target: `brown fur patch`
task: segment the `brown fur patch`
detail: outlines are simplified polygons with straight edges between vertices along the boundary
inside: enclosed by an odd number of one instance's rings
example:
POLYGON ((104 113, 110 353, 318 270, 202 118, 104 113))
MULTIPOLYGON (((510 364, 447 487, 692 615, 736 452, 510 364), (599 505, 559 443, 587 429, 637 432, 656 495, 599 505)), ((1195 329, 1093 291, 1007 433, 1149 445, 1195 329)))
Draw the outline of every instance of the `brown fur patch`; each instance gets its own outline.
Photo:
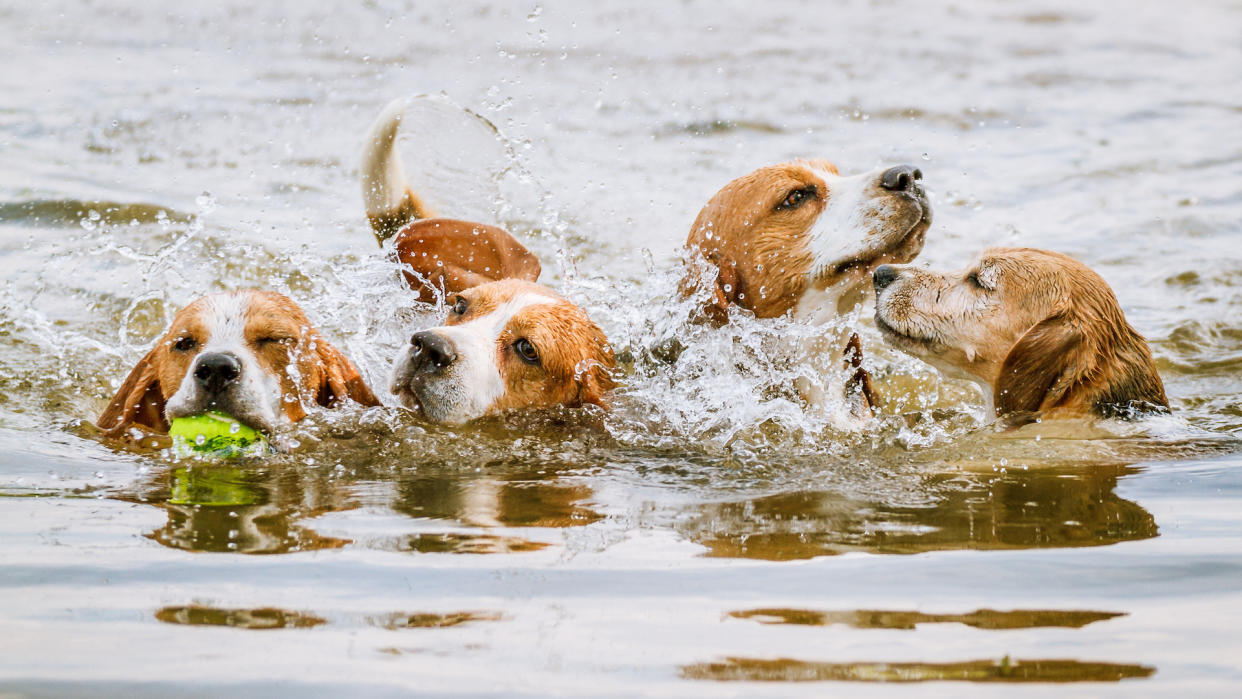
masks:
POLYGON ((368 220, 377 240, 381 244, 398 232, 409 223, 432 215, 431 209, 425 205, 413 191, 407 188, 400 205, 382 213, 368 215, 368 220))
POLYGON ((511 278, 535 282, 542 270, 538 258, 503 228, 459 220, 438 218, 416 221, 403 228, 396 239, 395 248, 399 261, 411 269, 403 272, 408 285, 419 293, 419 301, 434 302, 439 294, 456 293, 488 282, 511 278))
MULTIPOLYGON (((707 309, 709 316, 721 318, 730 304, 736 304, 763 318, 780 316, 794 307, 805 289, 813 260, 808 244, 807 233, 823 209, 826 186, 821 178, 812 171, 812 166, 836 174, 836 167, 827 161, 796 161, 762 168, 728 183, 707 202, 693 224, 686 243, 692 257, 701 257, 718 269, 713 304, 707 309), (791 191, 810 188, 817 192, 799 206, 788 209, 776 209, 791 191)), ((684 284, 686 291, 693 291, 694 280, 688 277, 684 284)))

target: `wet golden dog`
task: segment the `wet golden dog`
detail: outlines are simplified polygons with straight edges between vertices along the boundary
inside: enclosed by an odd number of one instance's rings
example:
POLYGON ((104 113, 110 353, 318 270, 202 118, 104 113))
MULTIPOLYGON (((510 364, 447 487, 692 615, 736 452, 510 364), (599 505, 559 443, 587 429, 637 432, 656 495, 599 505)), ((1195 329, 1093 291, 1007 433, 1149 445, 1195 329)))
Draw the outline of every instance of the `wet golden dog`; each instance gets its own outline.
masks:
POLYGON ((948 371, 988 384, 997 415, 1037 414, 1041 417, 1129 417, 1168 410, 1168 402, 1146 341, 1127 321, 1108 283, 1086 266, 1060 253, 1026 248, 995 248, 987 250, 961 272, 939 272, 884 264, 874 272, 877 324, 889 342, 948 371))

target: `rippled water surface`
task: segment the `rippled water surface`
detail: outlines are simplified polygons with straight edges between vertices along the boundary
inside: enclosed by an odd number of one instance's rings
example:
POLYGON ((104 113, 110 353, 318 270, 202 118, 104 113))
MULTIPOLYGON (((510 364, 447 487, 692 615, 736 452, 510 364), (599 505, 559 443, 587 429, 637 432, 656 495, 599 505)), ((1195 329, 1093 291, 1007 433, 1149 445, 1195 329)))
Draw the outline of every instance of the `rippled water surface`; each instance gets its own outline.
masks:
POLYGON ((991 695, 999 691, 1142 695, 1236 695, 1242 679, 1242 320, 1242 6, 1235 2, 789 3, 397 3, 12 3, 0 8, 0 269, 0 689, 36 695, 311 694, 819 695, 826 691, 991 695), (953 268, 990 243, 1056 248, 1091 264, 1114 286, 1132 323, 1150 339, 1175 415, 1143 424, 1044 424, 1006 433, 989 426, 979 391, 882 345, 867 300, 840 321, 861 331, 884 410, 868 429, 843 433, 790 387, 800 371, 772 357, 773 342, 813 331, 793 321, 735 318, 721 329, 693 325, 676 293, 676 252, 701 204, 723 183, 758 166, 798 156, 828 157, 847 173, 905 161, 924 170, 936 213, 921 262, 953 268), (588 308, 610 335, 626 373, 611 410, 504 416, 456 429, 426 426, 395 407, 313 415, 286 435, 297 447, 265 460, 209 463, 113 450, 97 441, 89 423, 178 308, 204 292, 255 285, 287 292, 378 388, 409 332, 436 322, 442 310, 416 306, 368 231, 359 196, 357 156, 364 128, 389 99, 414 94, 401 146, 412 178, 442 212, 506 225, 542 257, 545 281, 588 308))

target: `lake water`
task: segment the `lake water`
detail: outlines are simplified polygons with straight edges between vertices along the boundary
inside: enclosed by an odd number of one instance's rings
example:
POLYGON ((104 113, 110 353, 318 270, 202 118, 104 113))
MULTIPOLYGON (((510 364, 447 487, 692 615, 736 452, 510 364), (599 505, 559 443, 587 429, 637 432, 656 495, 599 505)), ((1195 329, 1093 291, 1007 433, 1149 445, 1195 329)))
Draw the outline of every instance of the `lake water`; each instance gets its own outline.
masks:
POLYGON ((43 2, 0 6, 0 270, 0 692, 35 695, 606 695, 1039 694, 1236 696, 1242 683, 1242 49, 1242 3, 1023 2, 661 3, 292 2, 152 3, 43 2), (800 156, 828 157, 847 173, 905 161, 923 169, 936 213, 921 262, 954 268, 991 243, 1056 248, 1094 266, 1114 287, 1132 323, 1150 339, 1175 416, 1138 425, 1043 425, 1007 433, 990 428, 978 390, 883 346, 865 305, 842 321, 861 329, 884 412, 866 431, 841 433, 789 389, 796 368, 770 360, 764 343, 807 330, 791 322, 736 318, 722 329, 691 326, 675 294, 677 250, 701 205, 726 181, 762 165, 800 156), (365 127, 389 99, 414 94, 402 147, 412 178, 442 212, 506 225, 542 257, 545 281, 587 307, 610 334, 627 375, 610 411, 510 416, 455 429, 424 426, 395 407, 312 416, 290 434, 297 448, 263 461, 213 464, 111 450, 94 439, 89 424, 177 308, 204 292, 254 285, 288 292, 379 388, 398 346, 439 312, 417 308, 371 237, 361 210, 356 156, 365 127), (670 340, 684 347, 675 365, 660 357, 670 340))

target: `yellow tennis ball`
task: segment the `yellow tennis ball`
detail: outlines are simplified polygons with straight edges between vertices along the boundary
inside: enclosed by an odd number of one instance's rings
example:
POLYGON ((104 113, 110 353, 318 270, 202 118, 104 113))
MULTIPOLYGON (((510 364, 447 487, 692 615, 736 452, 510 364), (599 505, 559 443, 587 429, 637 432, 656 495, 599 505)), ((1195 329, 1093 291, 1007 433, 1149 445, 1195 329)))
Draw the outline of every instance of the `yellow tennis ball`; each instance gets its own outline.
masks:
POLYGON ((220 412, 213 411, 199 415, 176 418, 171 422, 169 434, 173 441, 173 449, 179 455, 200 454, 226 458, 244 455, 253 456, 269 452, 269 445, 261 433, 220 412))

